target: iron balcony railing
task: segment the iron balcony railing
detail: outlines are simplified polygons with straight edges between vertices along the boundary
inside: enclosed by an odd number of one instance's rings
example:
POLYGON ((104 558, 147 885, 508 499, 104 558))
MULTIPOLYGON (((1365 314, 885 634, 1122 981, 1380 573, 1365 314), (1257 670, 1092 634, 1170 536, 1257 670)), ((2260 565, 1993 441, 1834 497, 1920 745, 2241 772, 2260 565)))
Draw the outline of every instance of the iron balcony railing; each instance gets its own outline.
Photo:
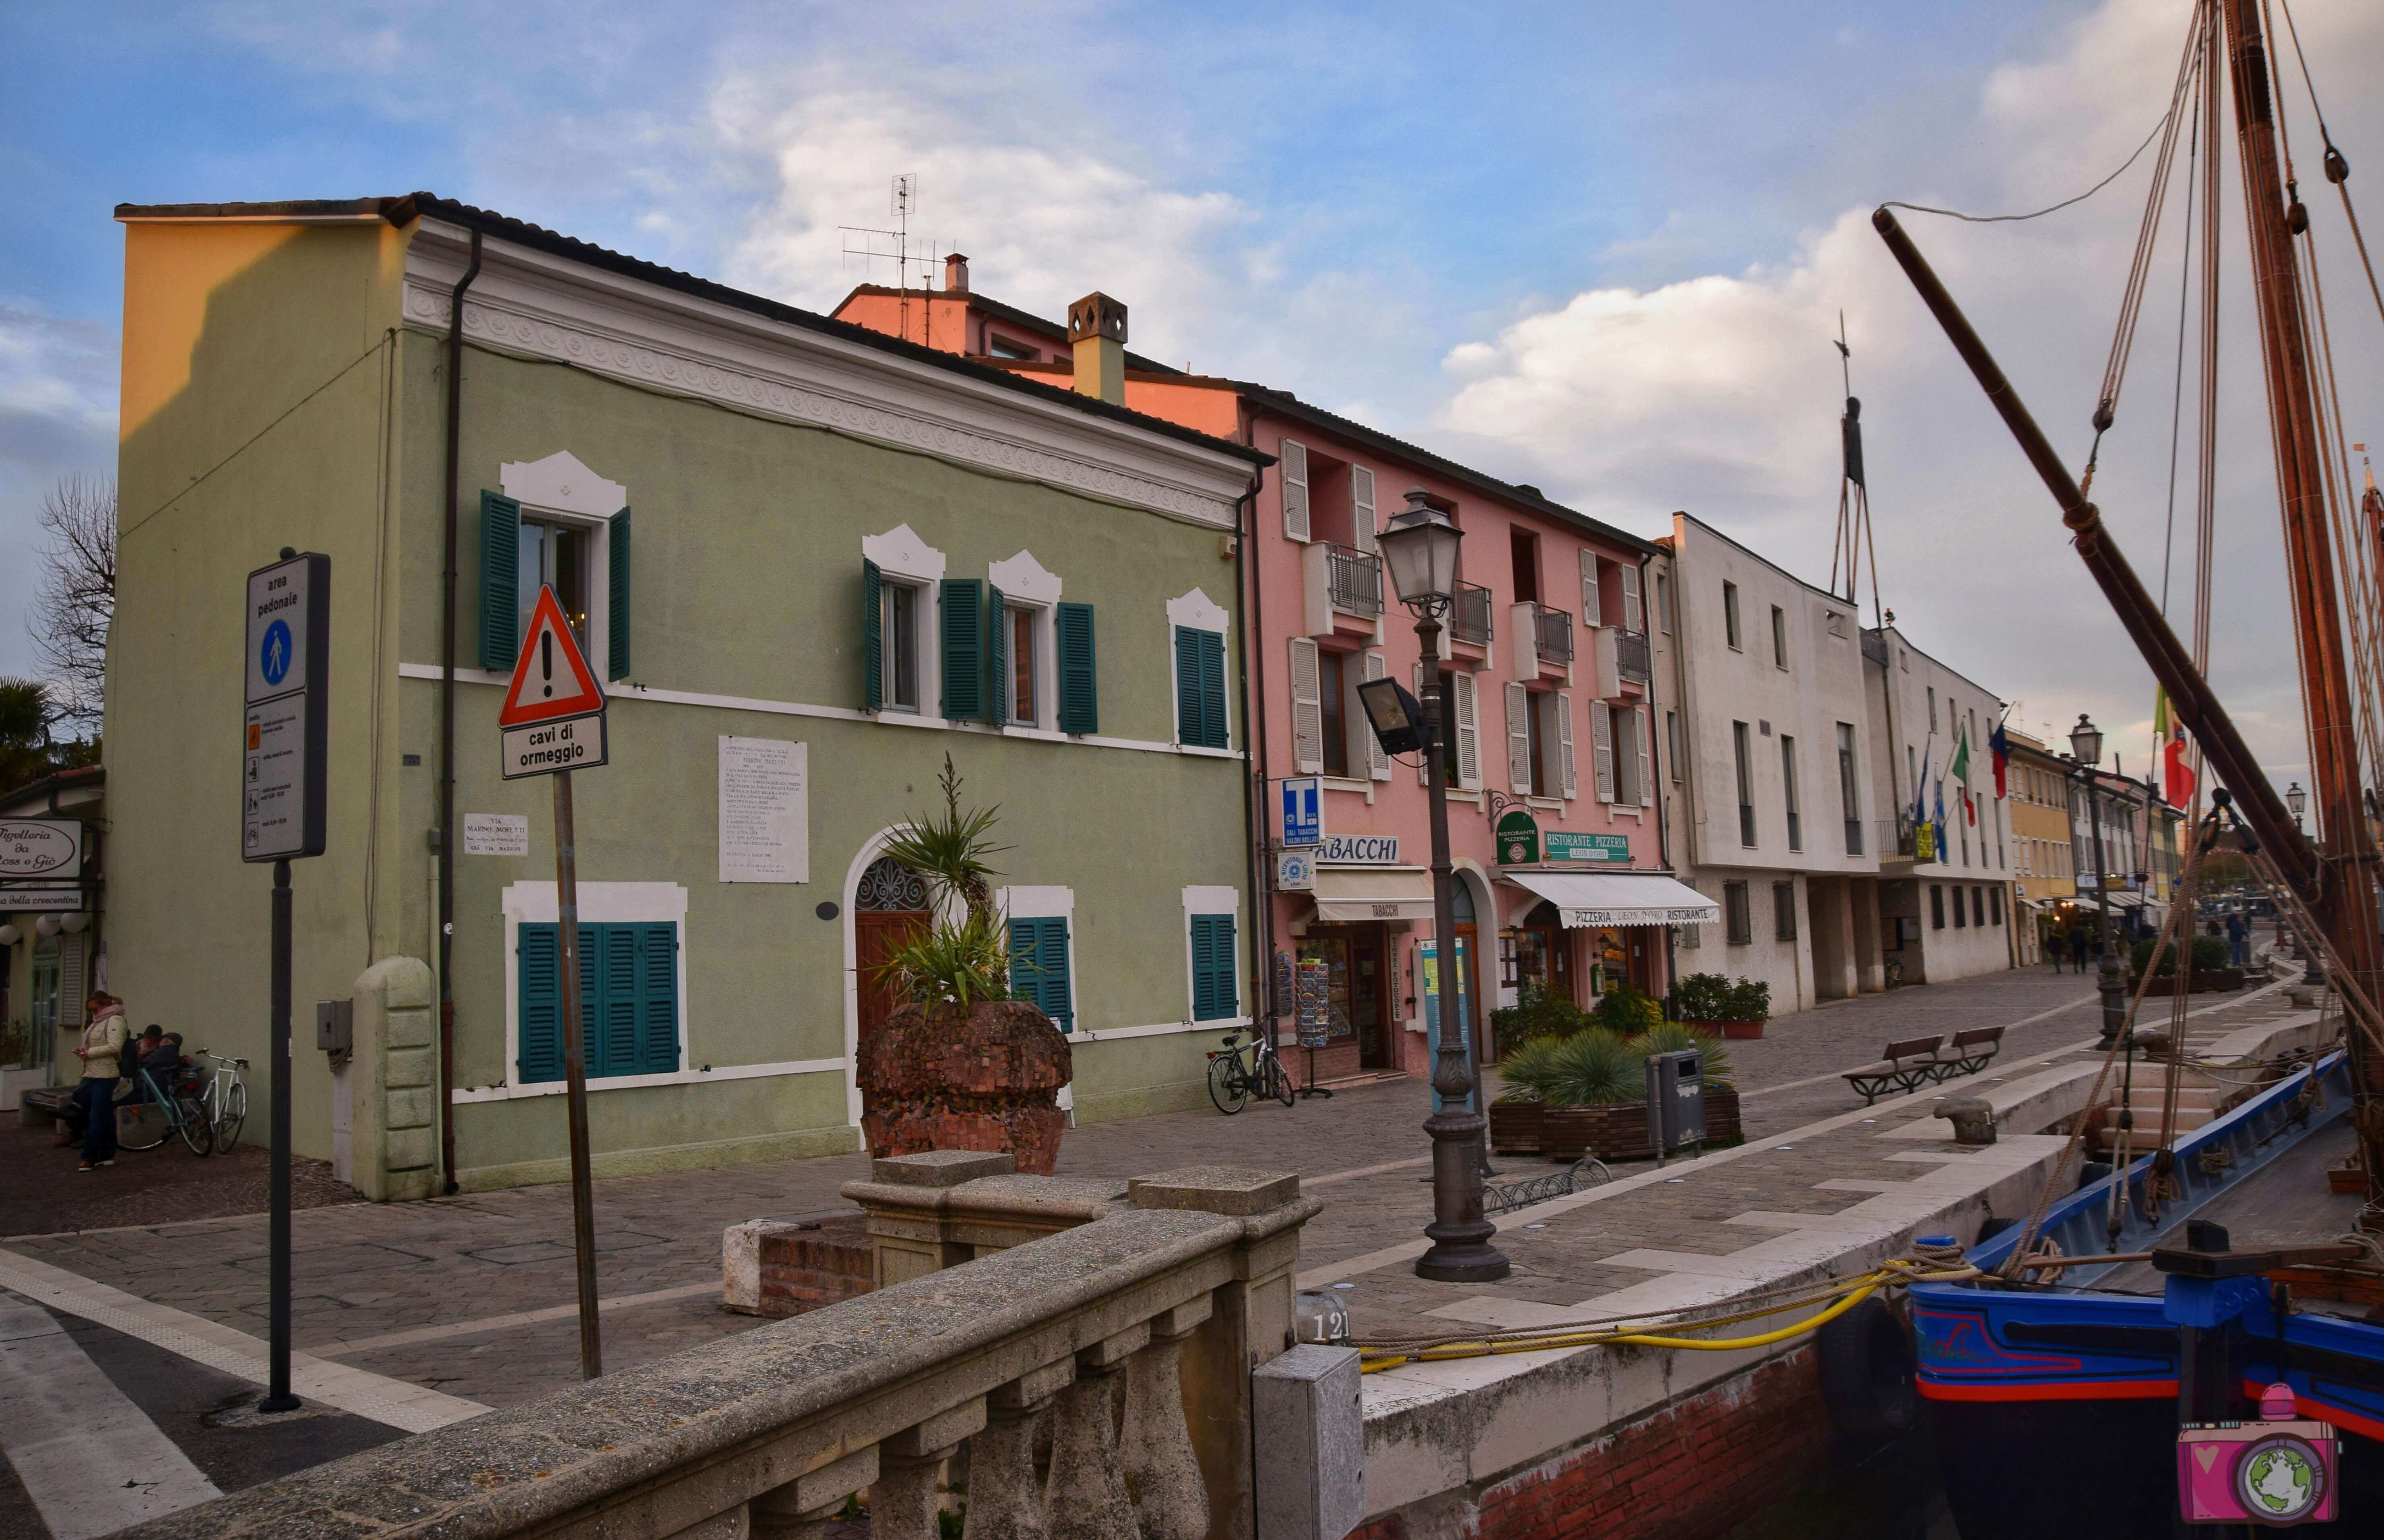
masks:
POLYGON ((1485 587, 1459 582, 1457 586, 1450 619, 1450 633, 1456 640, 1486 646, 1493 637, 1491 591, 1485 587))
POLYGON ((1374 617, 1384 613, 1383 575, 1378 554, 1335 544, 1327 545, 1327 570, 1330 602, 1335 610, 1374 617))
POLYGON ((1547 608, 1534 603, 1532 610, 1536 654, 1542 662, 1562 665, 1571 662, 1574 654, 1571 615, 1568 612, 1547 608))
POLYGON ((1646 684, 1652 677, 1651 650, 1648 637, 1645 633, 1618 630, 1616 634, 1618 670, 1621 678, 1646 684))

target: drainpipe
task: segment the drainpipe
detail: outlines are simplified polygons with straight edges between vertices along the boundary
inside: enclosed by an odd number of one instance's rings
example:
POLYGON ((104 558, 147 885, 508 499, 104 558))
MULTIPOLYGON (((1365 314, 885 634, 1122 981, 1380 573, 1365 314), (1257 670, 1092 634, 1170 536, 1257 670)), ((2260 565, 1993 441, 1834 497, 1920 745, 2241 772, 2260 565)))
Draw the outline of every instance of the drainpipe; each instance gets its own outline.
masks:
MULTIPOLYGON (((1252 976, 1253 1024, 1264 1019, 1270 976, 1267 969, 1264 928, 1258 917, 1269 908, 1270 899, 1262 878, 1260 849, 1258 796, 1252 783, 1251 765, 1248 761, 1242 776, 1246 852, 1254 914, 1250 933, 1255 962, 1252 976)), ((1236 588, 1235 621, 1238 670, 1246 754, 1251 749, 1252 697, 1249 666, 1248 589, 1245 585, 1247 544, 1255 525, 1255 502, 1262 475, 1254 471, 1248 491, 1237 501, 1234 555, 1236 588)))
MULTIPOLYGON (((1254 690, 1249 672, 1251 652, 1246 642, 1243 656, 1246 725, 1255 724, 1256 758, 1244 776, 1260 807, 1264 808, 1271 753, 1269 745, 1262 590, 1264 578, 1249 563, 1246 602, 1250 615, 1250 627, 1259 640, 1254 690)), ((1272 961, 1275 948, 1272 885, 1261 882, 1253 890, 1257 922, 1252 928, 1260 951, 1254 995, 1254 1039, 1259 1031, 1274 1032, 1272 1007, 1272 961)), ((1257 536, 1256 494, 1265 473, 1260 470, 1245 501, 1249 508, 1248 533, 1236 540, 1236 581, 1242 583, 1248 540, 1257 536)), ((1246 446, 1255 448, 1255 417, 1245 399, 1240 409, 1240 440, 1246 446)), ((1252 860, 1264 878, 1262 855, 1270 844, 1257 828, 1251 830, 1252 860)))
MULTIPOLYGON (((1649 702, 1650 719, 1647 730, 1650 746, 1649 761, 1658 813, 1658 859, 1666 872, 1673 870, 1669 846, 1669 801, 1661 789, 1665 780, 1665 741, 1658 702, 1654 690, 1653 636, 1660 630, 1660 616, 1656 610, 1655 590, 1648 582, 1648 570, 1654 555, 1644 553, 1640 565, 1643 610, 1650 652, 1649 702)), ((1664 926, 1666 995, 1677 982, 1677 926, 1664 926)), ((1677 663, 1680 652, 1678 629, 1676 625, 1674 650, 1677 663)))
POLYGON ((454 818, 454 692, 456 662, 461 380, 464 294, 479 272, 482 255, 482 232, 472 230, 468 266, 451 292, 451 319, 446 345, 445 496, 441 653, 440 824, 435 832, 438 856, 438 967, 440 992, 440 1062, 438 1112, 446 1193, 456 1193, 454 1135, 452 1110, 454 1005, 452 973, 454 901, 453 855, 454 818))

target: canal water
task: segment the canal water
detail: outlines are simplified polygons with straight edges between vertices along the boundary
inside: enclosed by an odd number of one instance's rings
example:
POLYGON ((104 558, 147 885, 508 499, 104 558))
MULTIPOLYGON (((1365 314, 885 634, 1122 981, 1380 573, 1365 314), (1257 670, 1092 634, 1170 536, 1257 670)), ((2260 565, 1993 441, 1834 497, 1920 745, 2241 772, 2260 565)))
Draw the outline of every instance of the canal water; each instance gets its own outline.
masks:
POLYGON ((1721 1540, 1959 1540, 1937 1477, 1936 1455, 1924 1419, 1922 1426, 1902 1438, 1863 1455, 1834 1462, 1829 1472, 1812 1484, 1727 1532, 1721 1540))

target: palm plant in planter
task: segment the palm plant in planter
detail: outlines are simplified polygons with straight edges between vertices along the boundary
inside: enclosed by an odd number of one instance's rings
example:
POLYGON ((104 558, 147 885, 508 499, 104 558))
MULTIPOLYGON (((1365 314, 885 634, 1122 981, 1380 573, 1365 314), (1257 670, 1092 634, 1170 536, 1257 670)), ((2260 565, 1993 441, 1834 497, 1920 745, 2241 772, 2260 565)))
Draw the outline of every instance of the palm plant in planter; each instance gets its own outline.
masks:
POLYGON ((874 1157, 948 1149, 1011 1151, 1020 1172, 1050 1174, 1065 1122, 1056 1103, 1057 1090, 1074 1077, 1068 1041, 1035 1004, 1012 999, 1006 922, 992 904, 990 858, 1005 849, 989 841, 999 808, 962 810, 962 781, 948 752, 939 783, 946 802, 942 814, 923 814, 887 840, 886 853, 919 874, 930 889, 935 918, 927 927, 894 950, 876 972, 907 999, 859 1048, 858 1077, 863 1099, 863 1127, 874 1157))

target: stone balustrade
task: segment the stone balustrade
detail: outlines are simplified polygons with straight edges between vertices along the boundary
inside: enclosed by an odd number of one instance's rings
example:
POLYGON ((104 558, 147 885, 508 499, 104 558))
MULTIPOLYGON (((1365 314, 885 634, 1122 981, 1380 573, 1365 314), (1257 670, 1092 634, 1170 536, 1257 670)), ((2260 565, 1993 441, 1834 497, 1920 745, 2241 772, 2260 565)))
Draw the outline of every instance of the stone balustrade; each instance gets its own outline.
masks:
POLYGON ((1251 1540, 1251 1371, 1290 1348, 1299 1228, 1322 1205, 1298 1196, 1297 1177, 1206 1167, 1136 1180, 1123 1201, 1065 1229, 794 1318, 276 1481, 123 1533, 129 1540, 344 1540, 542 1535, 702 1540, 818 1537, 853 1495, 865 1493, 874 1540, 936 1540, 948 1492, 972 1540, 1251 1540), (1049 1422, 1048 1465, 1038 1472, 1039 1424, 1049 1422))

